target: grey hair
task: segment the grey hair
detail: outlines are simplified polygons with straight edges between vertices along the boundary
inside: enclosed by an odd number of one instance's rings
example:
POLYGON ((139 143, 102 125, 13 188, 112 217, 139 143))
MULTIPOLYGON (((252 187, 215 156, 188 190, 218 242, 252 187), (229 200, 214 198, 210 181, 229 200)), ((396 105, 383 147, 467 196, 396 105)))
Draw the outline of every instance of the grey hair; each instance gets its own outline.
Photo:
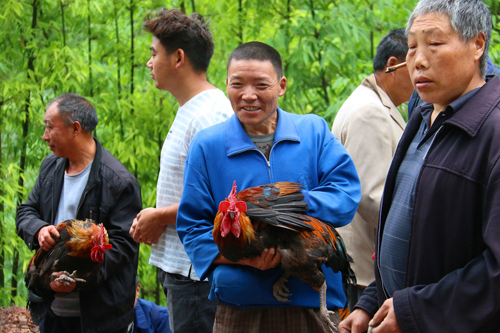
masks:
POLYGON ((98 119, 96 111, 93 105, 81 95, 72 93, 67 93, 59 95, 48 104, 47 109, 54 103, 57 103, 57 109, 66 127, 72 125, 75 121, 79 122, 83 130, 90 133, 95 129, 98 123, 98 119))
POLYGON ((466 42, 470 41, 473 37, 477 36, 480 32, 484 33, 486 40, 484 51, 480 59, 480 73, 485 78, 487 67, 487 58, 491 37, 492 27, 491 14, 486 4, 480 0, 420 0, 413 11, 408 21, 406 31, 407 35, 413 23, 416 18, 427 13, 437 13, 445 15, 449 18, 452 26, 459 35, 462 40, 466 42))

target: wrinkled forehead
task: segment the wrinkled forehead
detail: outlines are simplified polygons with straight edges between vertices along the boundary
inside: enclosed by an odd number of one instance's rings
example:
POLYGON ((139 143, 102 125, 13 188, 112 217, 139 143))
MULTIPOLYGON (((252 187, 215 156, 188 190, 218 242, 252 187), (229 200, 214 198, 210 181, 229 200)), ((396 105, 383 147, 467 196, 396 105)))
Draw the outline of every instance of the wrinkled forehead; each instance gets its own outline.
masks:
POLYGON ((438 12, 426 12, 426 13, 416 16, 411 25, 407 31, 408 39, 416 35, 423 35, 428 36, 437 34, 444 35, 453 35, 457 33, 450 21, 449 16, 438 12))
POLYGON ((59 119, 60 121, 60 115, 57 106, 57 102, 54 102, 49 106, 44 115, 44 119, 43 120, 45 124, 53 123, 58 121, 59 119))
POLYGON ((229 63, 227 75, 229 80, 238 78, 239 79, 264 79, 266 78, 274 80, 276 79, 278 75, 271 61, 269 60, 245 59, 232 59, 230 63, 229 63))

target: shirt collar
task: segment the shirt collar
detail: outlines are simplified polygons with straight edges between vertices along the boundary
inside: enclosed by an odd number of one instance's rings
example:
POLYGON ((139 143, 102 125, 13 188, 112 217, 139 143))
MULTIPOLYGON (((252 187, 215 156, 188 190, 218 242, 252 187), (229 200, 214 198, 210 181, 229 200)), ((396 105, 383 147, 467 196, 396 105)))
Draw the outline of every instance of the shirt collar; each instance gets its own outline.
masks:
MULTIPOLYGON (((479 87, 468 92, 451 103, 449 104, 443 112, 454 114, 460 110, 479 90, 481 88, 479 87)), ((425 121, 429 128, 432 112, 434 111, 434 107, 432 103, 422 102, 420 111, 422 115, 423 121, 425 121)))
MULTIPOLYGON (((225 140, 226 152, 228 156, 252 149, 256 149, 255 145, 244 130, 235 113, 233 114, 229 120, 225 122, 224 130, 225 134, 225 140)), ((278 107, 277 111, 278 113, 278 123, 277 125, 273 143, 283 140, 290 140, 300 142, 300 137, 298 129, 292 119, 292 116, 278 107)))

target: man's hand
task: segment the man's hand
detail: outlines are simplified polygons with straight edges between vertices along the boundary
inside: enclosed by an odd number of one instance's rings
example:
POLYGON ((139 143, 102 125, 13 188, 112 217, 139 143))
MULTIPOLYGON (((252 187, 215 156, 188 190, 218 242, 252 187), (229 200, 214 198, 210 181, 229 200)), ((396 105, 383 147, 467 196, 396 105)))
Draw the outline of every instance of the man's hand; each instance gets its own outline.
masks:
POLYGON ((177 205, 164 208, 147 208, 139 212, 133 223, 129 232, 133 237, 136 242, 143 243, 147 245, 157 244, 159 238, 166 228, 168 224, 175 224, 175 220, 177 211, 177 205))
POLYGON ((239 261, 238 264, 251 266, 258 269, 262 270, 266 270, 274 267, 281 262, 281 253, 274 248, 267 248, 263 250, 263 251, 260 257, 249 259, 244 259, 239 261))
POLYGON ((385 332, 392 333, 400 333, 402 332, 397 321, 394 310, 393 303, 393 298, 388 298, 383 304, 377 312, 372 319, 369 324, 373 328, 371 332, 374 333, 381 333, 385 332))
POLYGON ((52 237, 53 234, 56 238, 59 238, 60 236, 55 226, 51 225, 47 225, 49 226, 42 227, 38 232, 37 239, 38 237, 38 242, 40 246, 43 250, 48 251, 56 244, 56 242, 52 237))
POLYGON ((357 308, 348 317, 339 324, 338 328, 340 333, 362 333, 367 331, 368 327, 368 323, 370 322, 371 316, 365 310, 357 308))
POLYGON ((80 278, 76 278, 76 270, 71 274, 65 271, 56 272, 52 273, 52 280, 50 284, 51 289, 56 292, 66 292, 64 293, 72 292, 75 288, 77 282, 86 282, 86 280, 80 278))

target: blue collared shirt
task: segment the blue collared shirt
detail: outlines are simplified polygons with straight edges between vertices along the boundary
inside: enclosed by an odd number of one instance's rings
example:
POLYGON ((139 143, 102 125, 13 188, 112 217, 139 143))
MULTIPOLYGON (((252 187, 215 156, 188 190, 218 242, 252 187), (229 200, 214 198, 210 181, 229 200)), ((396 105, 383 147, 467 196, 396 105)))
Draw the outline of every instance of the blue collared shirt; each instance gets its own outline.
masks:
POLYGON ((467 93, 448 105, 444 111, 440 112, 431 126, 431 117, 434 109, 432 104, 424 102, 416 112, 420 111, 423 118, 420 127, 408 149, 397 174, 395 187, 391 205, 384 228, 380 251, 380 270, 384 288, 391 298, 395 291, 403 289, 406 284, 406 278, 409 243, 411 232, 414 202, 418 178, 428 152, 432 145, 434 138, 446 119, 450 118, 461 109, 464 104, 478 92, 478 88, 467 93))

